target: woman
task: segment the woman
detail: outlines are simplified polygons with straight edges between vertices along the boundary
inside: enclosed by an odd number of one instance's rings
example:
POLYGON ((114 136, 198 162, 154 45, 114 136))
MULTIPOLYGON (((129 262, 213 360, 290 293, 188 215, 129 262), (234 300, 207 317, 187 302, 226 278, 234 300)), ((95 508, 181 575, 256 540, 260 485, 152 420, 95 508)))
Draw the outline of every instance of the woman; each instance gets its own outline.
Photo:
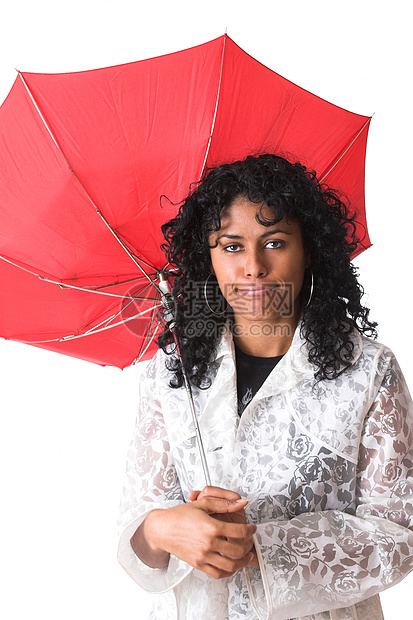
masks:
POLYGON ((174 354, 173 339, 167 325, 160 339, 161 349, 151 362, 140 384, 140 405, 135 437, 129 454, 127 480, 123 500, 119 560, 128 572, 144 589, 157 593, 151 618, 221 619, 291 618, 376 620, 382 618, 378 592, 399 581, 412 568, 413 470, 412 404, 403 376, 391 351, 366 336, 377 336, 349 257, 356 248, 355 225, 337 194, 323 186, 304 167, 268 153, 211 170, 183 204, 176 218, 164 226, 168 258, 178 269, 173 288, 177 301, 176 324, 214 485, 204 489, 180 367, 174 354))

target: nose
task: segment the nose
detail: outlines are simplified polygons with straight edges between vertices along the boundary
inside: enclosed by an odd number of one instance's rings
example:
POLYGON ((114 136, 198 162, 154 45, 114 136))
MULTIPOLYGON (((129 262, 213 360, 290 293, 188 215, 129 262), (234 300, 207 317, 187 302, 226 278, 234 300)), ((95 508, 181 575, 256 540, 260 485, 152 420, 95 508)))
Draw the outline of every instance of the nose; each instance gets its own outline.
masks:
POLYGON ((245 251, 244 274, 245 276, 254 278, 263 277, 267 274, 267 270, 265 264, 264 258, 261 253, 257 250, 245 251))

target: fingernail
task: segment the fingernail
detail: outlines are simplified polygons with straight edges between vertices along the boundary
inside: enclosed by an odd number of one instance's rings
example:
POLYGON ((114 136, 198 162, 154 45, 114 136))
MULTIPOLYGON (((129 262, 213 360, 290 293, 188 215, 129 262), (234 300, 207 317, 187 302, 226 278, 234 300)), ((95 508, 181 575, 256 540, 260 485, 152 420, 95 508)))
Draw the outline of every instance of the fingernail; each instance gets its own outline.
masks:
POLYGON ((244 498, 245 499, 239 499, 235 500, 236 502, 237 503, 247 502, 246 501, 248 502, 248 499, 244 498))

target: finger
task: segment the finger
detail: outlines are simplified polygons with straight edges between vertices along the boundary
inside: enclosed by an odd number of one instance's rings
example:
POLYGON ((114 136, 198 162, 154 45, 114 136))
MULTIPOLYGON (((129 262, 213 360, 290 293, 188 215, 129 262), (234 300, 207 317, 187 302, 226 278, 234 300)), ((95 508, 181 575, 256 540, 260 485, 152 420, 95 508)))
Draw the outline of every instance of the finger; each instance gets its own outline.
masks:
POLYGON ((253 534, 257 531, 257 527, 255 524, 237 523, 231 523, 219 521, 215 521, 220 524, 220 537, 231 540, 233 539, 238 540, 252 540, 253 534))
POLYGON ((240 523, 223 521, 212 517, 207 524, 207 534, 210 540, 217 539, 231 539, 242 540, 246 539, 251 540, 253 535, 257 530, 257 526, 254 524, 240 523))
POLYGON ((188 499, 191 501, 196 501, 199 497, 201 493, 201 491, 197 491, 193 490, 195 491, 190 491, 188 494, 188 499))
POLYGON ((253 555, 250 551, 240 558, 233 558, 223 555, 219 553, 212 553, 206 557, 207 563, 210 566, 214 567, 220 571, 222 571, 228 575, 225 576, 229 576, 237 571, 247 566, 253 559, 253 555))
POLYGON ((213 518, 223 521, 237 523, 247 523, 245 512, 243 508, 235 512, 227 513, 216 513, 212 514, 213 518))
POLYGON ((255 547, 253 547, 252 551, 251 549, 252 555, 252 557, 249 563, 248 562, 248 566, 255 568, 260 568, 258 559, 255 547))
POLYGON ((223 555, 227 556, 233 559, 240 559, 245 557, 249 553, 253 550, 254 546, 254 542, 251 536, 250 538, 241 539, 221 540, 220 543, 217 543, 217 551, 223 555))
POLYGON ((233 573, 221 570, 214 566, 209 564, 206 564, 202 566, 196 566, 194 567, 203 572, 207 575, 215 579, 219 579, 231 577, 233 573))
POLYGON ((246 499, 231 499, 211 497, 205 497, 197 501, 199 502, 199 507, 209 514, 216 513, 227 513, 236 512, 244 508, 249 501, 246 499))
POLYGON ((241 497, 239 493, 226 489, 219 487, 209 485, 205 487, 199 494, 198 499, 202 499, 204 497, 214 497, 234 500, 241 499, 241 497))

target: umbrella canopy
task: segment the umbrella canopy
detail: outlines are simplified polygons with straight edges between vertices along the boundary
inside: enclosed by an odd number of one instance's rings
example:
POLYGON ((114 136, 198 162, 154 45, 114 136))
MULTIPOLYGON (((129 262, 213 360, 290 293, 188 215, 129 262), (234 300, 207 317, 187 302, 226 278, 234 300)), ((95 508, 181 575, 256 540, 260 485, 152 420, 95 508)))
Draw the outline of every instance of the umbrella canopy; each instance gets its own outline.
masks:
POLYGON ((177 212, 177 207, 206 168, 261 152, 274 152, 294 158, 316 171, 318 178, 346 194, 357 214, 358 234, 362 241, 356 253, 369 246, 364 204, 364 170, 366 143, 370 117, 354 114, 317 97, 258 63, 225 35, 210 42, 176 53, 123 65, 89 71, 60 74, 20 73, 0 110, 0 266, 1 297, 0 335, 105 365, 126 366, 153 353, 160 291, 151 283, 165 264, 160 226, 177 212))

